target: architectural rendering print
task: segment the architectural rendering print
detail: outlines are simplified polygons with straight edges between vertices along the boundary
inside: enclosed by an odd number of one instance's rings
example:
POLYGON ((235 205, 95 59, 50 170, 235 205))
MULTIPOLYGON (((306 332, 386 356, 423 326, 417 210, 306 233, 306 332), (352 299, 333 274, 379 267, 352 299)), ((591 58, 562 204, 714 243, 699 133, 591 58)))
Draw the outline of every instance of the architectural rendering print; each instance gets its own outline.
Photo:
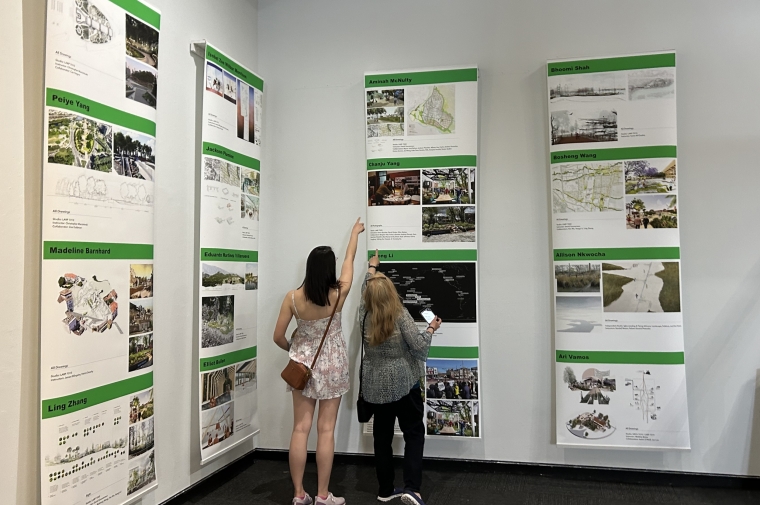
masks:
POLYGON ((580 395, 580 403, 606 405, 610 403, 610 398, 609 393, 616 391, 616 382, 615 378, 611 377, 609 370, 604 371, 593 368, 590 368, 584 371, 579 380, 576 375, 574 370, 571 366, 566 366, 563 372, 563 381, 571 391, 578 391, 580 395))
POLYGON ((236 372, 236 365, 227 367, 207 372, 201 374, 201 393, 202 391, 201 406, 201 410, 207 410, 232 401, 234 393, 236 372))
POLYGON ((643 261, 639 262, 602 263, 602 279, 604 302, 604 312, 680 312, 680 279, 678 262, 643 261))
POLYGON ((678 228, 677 200, 677 195, 673 194, 662 195, 657 194, 626 195, 626 228, 630 230, 648 230, 666 228, 678 228))
POLYGON ((127 495, 131 494, 137 491, 156 480, 155 467, 155 451, 151 451, 148 455, 143 458, 136 458, 135 460, 136 464, 129 468, 127 487, 127 495))
POLYGON ((626 78, 624 74, 619 72, 611 72, 607 73, 573 74, 568 75, 549 77, 549 94, 551 102, 588 102, 626 99, 626 78))
POLYGON ((138 61, 142 62, 155 68, 158 68, 159 39, 159 32, 150 26, 128 14, 126 14, 126 54, 138 61))
POLYGON ((202 348, 214 347, 231 343, 234 338, 234 316, 235 304, 233 295, 225 296, 206 296, 202 297, 202 305, 201 309, 202 323, 202 348))
POLYGON ((599 293, 601 282, 601 267, 599 263, 575 263, 563 262, 561 263, 555 263, 555 275, 556 289, 558 293, 587 292, 599 293))
POLYGON ((675 95, 675 67, 663 67, 630 71, 628 74, 628 81, 629 101, 650 99, 673 98, 675 95))
POLYGON ((103 13, 96 7, 95 3, 89 0, 75 0, 75 33, 83 40, 88 41, 94 44, 103 44, 108 42, 112 39, 114 32, 109 21, 103 13))
POLYGON ((609 142, 618 140, 618 126, 617 111, 613 109, 585 110, 562 110, 552 112, 550 122, 552 145, 578 143, 609 142))
POLYGON ((566 424, 568 431, 576 437, 587 439, 598 439, 605 438, 611 435, 616 429, 611 423, 608 415, 593 410, 592 412, 585 412, 569 420, 566 424))
POLYGON ((597 333, 603 330, 602 320, 603 316, 601 308, 601 296, 556 296, 555 326, 556 332, 581 333, 597 333))
POLYGON ((477 401, 455 400, 451 401, 447 400, 433 400, 427 399, 425 409, 426 431, 428 435, 433 435, 471 437, 475 437, 479 436, 479 427, 474 418, 474 412, 477 407, 477 401))
MULTIPOLYGON (((74 335, 81 335, 88 330, 102 333, 113 326, 118 315, 118 295, 108 280, 98 280, 95 275, 88 279, 73 273, 67 273, 58 278, 58 285, 60 289, 57 303, 65 303, 65 316, 63 320, 65 330, 74 335)), ((121 331, 117 324, 117 330, 121 331)))
POLYGON ((48 135, 47 162, 90 169, 110 173, 112 169, 112 127, 104 123, 100 123, 76 114, 50 108, 48 114, 48 135))
POLYGON ((155 138, 136 132, 116 127, 114 131, 114 171, 121 176, 153 181, 155 176, 155 138))
POLYGON ((665 158, 654 160, 634 160, 625 162, 625 194, 652 193, 669 193, 677 191, 676 180, 676 159, 665 158))
POLYGON ((153 298, 144 298, 142 299, 134 299, 130 300, 129 315, 129 334, 131 335, 153 331, 153 298))

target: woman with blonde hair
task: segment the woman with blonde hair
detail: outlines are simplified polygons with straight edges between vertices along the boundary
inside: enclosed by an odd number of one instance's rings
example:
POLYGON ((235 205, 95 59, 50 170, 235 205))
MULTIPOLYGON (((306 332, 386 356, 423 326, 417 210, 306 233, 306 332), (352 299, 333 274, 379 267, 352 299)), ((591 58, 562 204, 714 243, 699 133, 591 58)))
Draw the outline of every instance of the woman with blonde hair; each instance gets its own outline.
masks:
POLYGON ((390 279, 376 270, 380 263, 377 251, 370 261, 362 288, 362 297, 359 312, 363 339, 366 344, 364 357, 361 392, 365 401, 371 404, 374 415, 373 431, 376 472, 379 485, 377 501, 386 502, 399 497, 407 505, 424 505, 420 493, 425 430, 423 419, 424 414, 423 395, 420 383, 425 374, 424 366, 434 332, 441 326, 441 319, 436 317, 424 331, 420 331, 411 315, 401 302, 395 287, 390 279), (394 426, 397 418, 405 439, 404 458, 404 488, 394 488, 393 440, 394 426))

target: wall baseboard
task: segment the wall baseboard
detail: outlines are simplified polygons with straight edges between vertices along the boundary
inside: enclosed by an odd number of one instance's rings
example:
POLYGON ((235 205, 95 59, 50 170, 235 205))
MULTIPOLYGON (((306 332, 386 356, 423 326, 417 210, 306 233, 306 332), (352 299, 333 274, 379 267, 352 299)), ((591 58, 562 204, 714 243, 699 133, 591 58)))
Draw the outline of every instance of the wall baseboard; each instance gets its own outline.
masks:
MULTIPOLYGON (((424 458, 424 469, 443 472, 451 471, 451 462, 466 463, 466 466, 458 466, 456 472, 477 473, 536 475, 560 479, 580 480, 661 486, 738 489, 755 490, 760 489, 760 477, 682 472, 658 471, 634 469, 560 465, 438 458, 424 458)), ((211 477, 215 476, 223 471, 228 475, 235 475, 237 467, 241 470, 253 464, 258 460, 281 461, 288 461, 288 451, 277 449, 255 449, 204 478, 166 501, 161 505, 178 505, 182 496, 211 477)), ((335 453, 334 464, 373 465, 373 454, 357 454, 335 453)), ((315 462, 314 452, 308 452, 307 461, 315 462)))
MULTIPOLYGON (((518 475, 538 475, 556 478, 574 480, 582 479, 595 481, 652 485, 667 485, 681 487, 726 488, 760 490, 760 477, 686 472, 659 471, 635 469, 510 462, 504 461, 491 461, 445 458, 424 458, 424 469, 444 472, 451 471, 451 462, 466 463, 464 467, 457 467, 457 472, 520 474, 518 475)), ((373 465, 373 454, 354 454, 336 453, 334 461, 339 464, 373 465)), ((273 460, 288 461, 288 451, 277 449, 255 449, 254 458, 258 460, 273 460)), ((314 462, 315 453, 309 452, 307 461, 314 462)), ((400 456, 395 457, 400 460, 400 456)))

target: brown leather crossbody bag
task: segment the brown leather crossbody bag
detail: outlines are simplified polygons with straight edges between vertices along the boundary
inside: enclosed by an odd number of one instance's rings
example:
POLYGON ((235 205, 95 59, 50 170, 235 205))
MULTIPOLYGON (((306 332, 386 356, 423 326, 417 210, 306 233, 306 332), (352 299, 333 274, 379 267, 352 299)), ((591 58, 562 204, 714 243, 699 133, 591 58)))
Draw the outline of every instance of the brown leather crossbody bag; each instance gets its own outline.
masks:
MULTIPOLYGON (((338 296, 336 302, 317 351, 313 359, 310 367, 300 362, 290 359, 284 370, 282 371, 281 376, 285 382, 295 390, 303 390, 311 377, 314 366, 321 351, 328 332, 337 309, 340 299, 340 288, 338 288, 338 296)), ((291 341, 295 335, 297 327, 292 334, 291 341)))

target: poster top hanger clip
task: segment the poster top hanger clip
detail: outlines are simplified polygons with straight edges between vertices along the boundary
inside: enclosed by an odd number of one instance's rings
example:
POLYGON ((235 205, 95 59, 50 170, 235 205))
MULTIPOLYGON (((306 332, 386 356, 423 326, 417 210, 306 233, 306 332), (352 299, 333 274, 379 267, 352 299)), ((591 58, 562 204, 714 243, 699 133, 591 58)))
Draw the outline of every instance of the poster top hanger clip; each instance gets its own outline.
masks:
POLYGON ((201 40, 197 41, 191 41, 190 46, 190 52, 202 58, 205 58, 206 50, 205 52, 206 44, 206 40, 201 40))

